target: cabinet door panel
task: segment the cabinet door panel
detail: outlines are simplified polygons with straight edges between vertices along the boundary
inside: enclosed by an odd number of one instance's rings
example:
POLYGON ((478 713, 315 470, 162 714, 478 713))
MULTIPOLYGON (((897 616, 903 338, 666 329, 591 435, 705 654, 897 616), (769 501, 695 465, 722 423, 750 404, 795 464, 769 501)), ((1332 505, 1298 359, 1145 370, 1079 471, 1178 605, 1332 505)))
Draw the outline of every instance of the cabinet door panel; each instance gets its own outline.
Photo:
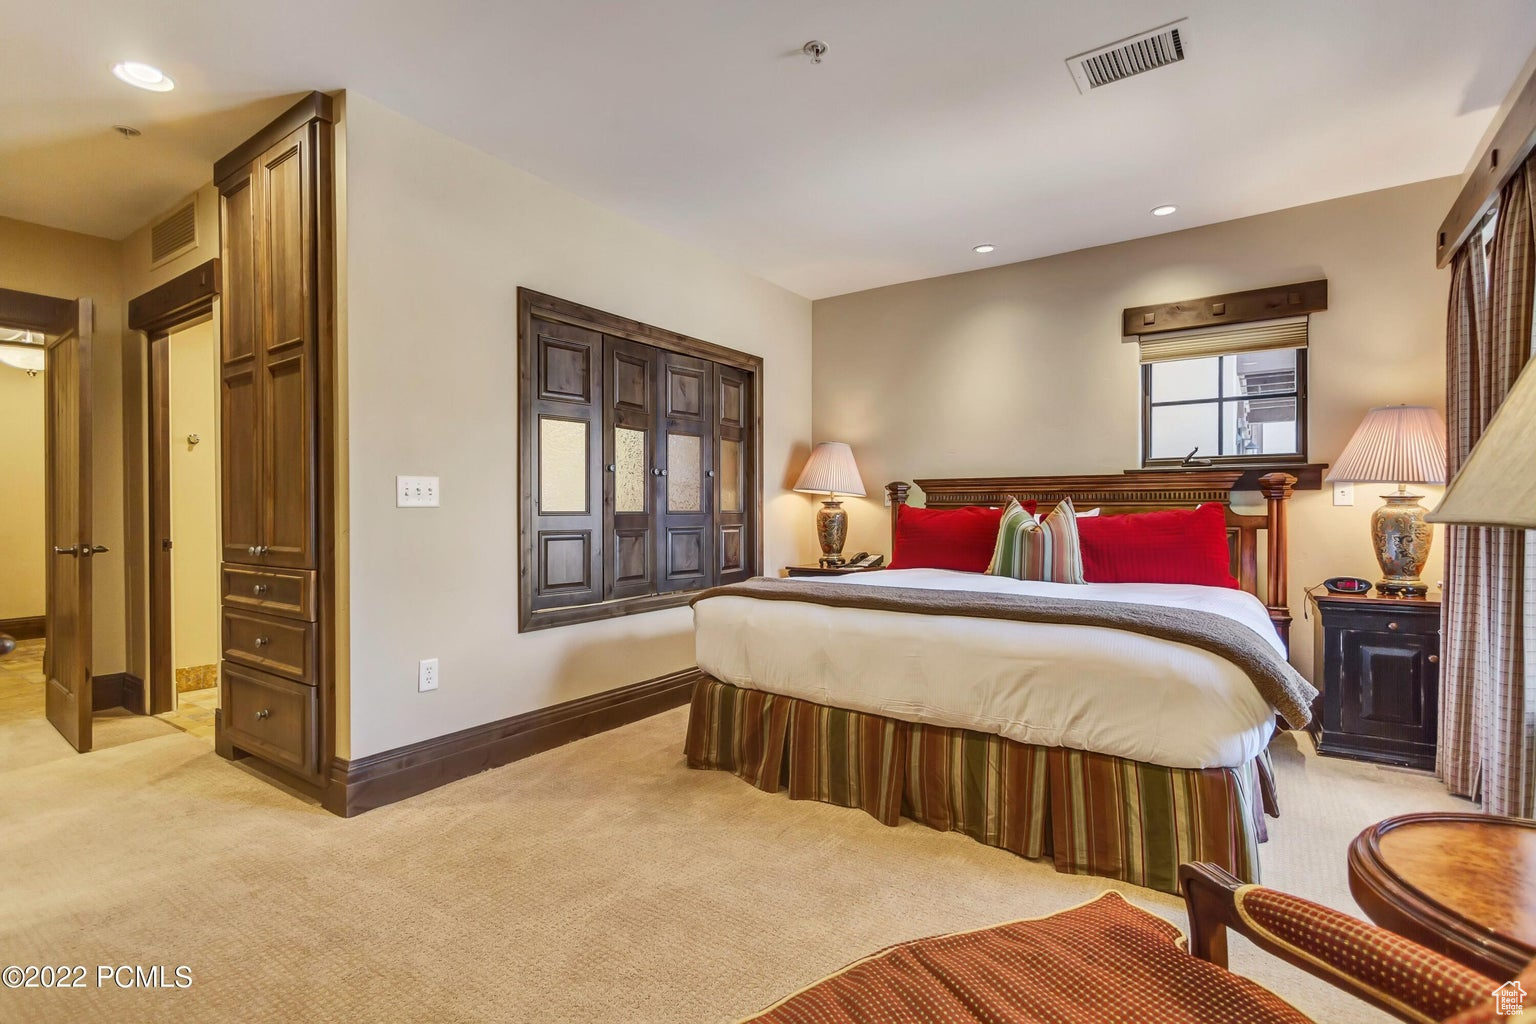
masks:
POLYGON ((259 355, 257 336, 257 182, 253 175, 221 198, 222 266, 225 282, 221 300, 221 496, 223 561, 237 563, 256 562, 255 548, 263 542, 260 502, 259 355))
POLYGON ((1426 697, 1437 691, 1428 681, 1437 677, 1436 665, 1428 659, 1438 653, 1438 639, 1432 635, 1411 635, 1348 628, 1341 634, 1341 724, 1344 731, 1356 735, 1426 742, 1435 740, 1437 709, 1428 705, 1426 697))
POLYGON ((748 374, 731 367, 717 364, 712 367, 715 401, 715 434, 717 440, 713 473, 715 513, 712 557, 719 584, 743 581, 752 574, 756 551, 755 520, 757 485, 756 451, 750 427, 752 414, 748 374))
POLYGON ((532 380, 524 382, 532 401, 526 405, 522 429, 530 434, 524 450, 532 449, 524 487, 532 490, 533 517, 527 525, 532 564, 521 567, 522 573, 532 573, 531 607, 524 610, 524 624, 532 611, 601 602, 603 593, 604 491, 601 386, 603 336, 598 332, 536 317, 529 324, 532 380))
POLYGON ((660 470, 660 487, 656 496, 657 592, 697 589, 712 585, 719 575, 714 554, 715 452, 713 365, 705 360, 658 350, 660 391, 657 398, 661 413, 657 422, 656 457, 660 470))
POLYGON ((603 391, 605 396, 603 461, 605 472, 605 596, 611 599, 642 596, 657 593, 653 514, 658 506, 658 464, 655 454, 659 351, 653 347, 605 334, 603 391))
POLYGON ((261 203, 259 268, 262 355, 261 456, 263 564, 311 568, 315 567, 316 501, 315 491, 316 445, 315 319, 310 282, 313 275, 314 218, 311 176, 307 171, 311 151, 306 129, 299 130, 263 155, 257 165, 261 203))

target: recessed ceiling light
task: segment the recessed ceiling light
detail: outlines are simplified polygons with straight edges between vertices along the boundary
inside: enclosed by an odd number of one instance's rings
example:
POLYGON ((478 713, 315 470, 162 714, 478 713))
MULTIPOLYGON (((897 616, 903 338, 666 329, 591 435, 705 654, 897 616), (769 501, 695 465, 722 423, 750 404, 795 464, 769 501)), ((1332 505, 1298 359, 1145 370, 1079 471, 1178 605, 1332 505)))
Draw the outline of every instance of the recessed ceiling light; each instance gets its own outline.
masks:
POLYGON ((1161 217, 1170 215, 1176 212, 1179 207, 1169 204, 1156 206, 1150 211, 1152 215, 1161 217))
POLYGON ((980 254, 992 253, 996 248, 995 244, 986 243, 973 246, 973 252, 980 254))
POLYGON ((113 65, 112 72, 120 80, 135 87, 156 92, 168 92, 174 88, 174 81, 159 69, 151 65, 138 62, 124 61, 113 65))

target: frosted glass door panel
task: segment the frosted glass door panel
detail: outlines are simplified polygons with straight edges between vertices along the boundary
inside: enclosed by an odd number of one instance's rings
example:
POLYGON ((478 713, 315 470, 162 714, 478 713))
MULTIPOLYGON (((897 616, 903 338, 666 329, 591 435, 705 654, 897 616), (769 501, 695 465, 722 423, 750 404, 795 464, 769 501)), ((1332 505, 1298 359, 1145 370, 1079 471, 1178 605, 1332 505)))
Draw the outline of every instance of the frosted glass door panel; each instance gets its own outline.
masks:
POLYGON ((539 424, 540 455, 539 459, 540 481, 539 508, 541 514, 584 513, 588 511, 587 473, 588 425, 585 421, 540 417, 539 424))
POLYGON ((647 504, 646 499, 648 470, 646 457, 647 447, 647 431, 617 427, 615 433, 615 512, 620 513, 645 513, 647 504))
POLYGON ((743 511, 743 494, 744 488, 742 450, 742 445, 740 441, 726 439, 721 441, 721 501, 720 508, 722 512, 737 513, 743 511))
POLYGON ((688 434, 669 433, 667 437, 667 451, 668 455, 667 500, 669 512, 703 512, 702 493, 702 442, 699 436, 688 434))

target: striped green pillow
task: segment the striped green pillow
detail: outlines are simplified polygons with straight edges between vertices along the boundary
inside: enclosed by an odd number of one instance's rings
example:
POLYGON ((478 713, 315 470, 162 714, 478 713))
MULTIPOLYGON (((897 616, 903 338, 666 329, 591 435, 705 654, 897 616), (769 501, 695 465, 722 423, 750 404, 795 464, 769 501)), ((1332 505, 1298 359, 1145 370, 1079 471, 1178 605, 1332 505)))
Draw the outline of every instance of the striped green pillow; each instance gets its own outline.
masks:
POLYGON ((1079 584, 1085 583, 1083 565, 1074 509, 1070 498, 1063 498, 1042 521, 1023 509, 1016 499, 1011 499, 1002 516, 989 574, 1033 581, 1079 584))

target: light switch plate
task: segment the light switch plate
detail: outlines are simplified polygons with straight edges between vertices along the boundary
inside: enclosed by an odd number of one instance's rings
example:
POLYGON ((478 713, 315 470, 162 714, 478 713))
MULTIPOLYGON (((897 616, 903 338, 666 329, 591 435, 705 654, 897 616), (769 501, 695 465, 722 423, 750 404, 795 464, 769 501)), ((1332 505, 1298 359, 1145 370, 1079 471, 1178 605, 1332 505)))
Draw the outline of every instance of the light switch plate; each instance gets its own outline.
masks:
POLYGON ((1333 506, 1353 506, 1355 502, 1353 483, 1334 483, 1333 488, 1333 506))
POLYGON ((415 507, 440 507, 439 478, 434 476, 397 476, 396 481, 397 508, 415 507))

